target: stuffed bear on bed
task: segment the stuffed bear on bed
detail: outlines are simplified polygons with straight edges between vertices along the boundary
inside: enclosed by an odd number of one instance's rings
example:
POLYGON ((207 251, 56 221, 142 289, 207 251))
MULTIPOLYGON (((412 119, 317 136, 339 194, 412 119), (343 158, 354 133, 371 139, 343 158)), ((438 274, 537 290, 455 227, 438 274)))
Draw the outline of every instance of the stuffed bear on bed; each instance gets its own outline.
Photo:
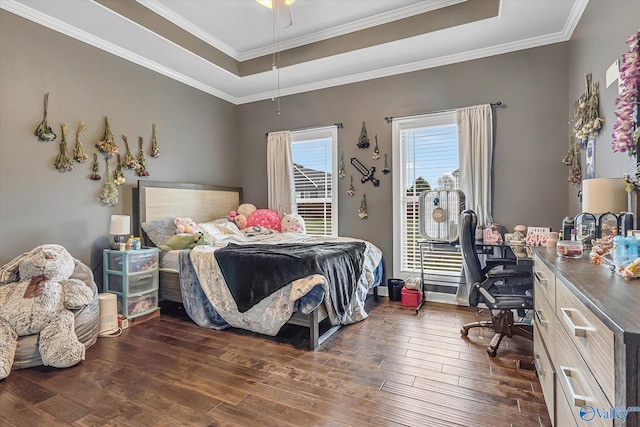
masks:
POLYGON ((62 368, 73 366, 83 360, 85 355, 85 346, 78 340, 74 328, 74 314, 68 309, 76 309, 90 303, 93 298, 93 290, 80 280, 70 278, 75 269, 75 259, 60 245, 49 244, 36 247, 20 262, 19 269, 21 281, 13 284, 0 303, 0 379, 6 378, 10 373, 13 363, 19 336, 39 334, 39 351, 44 365, 62 368))

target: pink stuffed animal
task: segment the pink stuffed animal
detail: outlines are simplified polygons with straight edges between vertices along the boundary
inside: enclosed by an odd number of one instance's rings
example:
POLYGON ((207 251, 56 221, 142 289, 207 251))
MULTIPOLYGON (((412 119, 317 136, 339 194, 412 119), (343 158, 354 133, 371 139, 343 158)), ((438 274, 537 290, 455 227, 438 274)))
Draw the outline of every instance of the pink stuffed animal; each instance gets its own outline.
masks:
POLYGON ((281 221, 279 215, 275 212, 268 209, 258 209, 251 213, 247 218, 247 227, 258 226, 271 229, 271 230, 280 231, 281 227, 281 221))
POLYGON ((246 216, 235 211, 231 211, 229 217, 230 221, 235 223, 238 228, 238 229, 242 230, 246 228, 247 226, 247 218, 246 216))
POLYGON ((183 218, 177 218, 173 221, 176 226, 176 234, 195 234, 199 231, 201 231, 200 227, 189 217, 183 218))

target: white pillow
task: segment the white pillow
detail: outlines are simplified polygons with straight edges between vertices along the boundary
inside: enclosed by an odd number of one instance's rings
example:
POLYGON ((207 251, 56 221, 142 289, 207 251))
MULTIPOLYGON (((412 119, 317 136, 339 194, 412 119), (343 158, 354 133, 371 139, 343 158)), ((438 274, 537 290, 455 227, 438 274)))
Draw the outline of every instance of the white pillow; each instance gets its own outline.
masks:
POLYGON ((212 237, 216 241, 223 240, 225 236, 233 234, 242 235, 241 231, 238 228, 235 223, 227 221, 223 222, 218 222, 219 220, 208 222, 198 224, 202 231, 206 233, 212 237))

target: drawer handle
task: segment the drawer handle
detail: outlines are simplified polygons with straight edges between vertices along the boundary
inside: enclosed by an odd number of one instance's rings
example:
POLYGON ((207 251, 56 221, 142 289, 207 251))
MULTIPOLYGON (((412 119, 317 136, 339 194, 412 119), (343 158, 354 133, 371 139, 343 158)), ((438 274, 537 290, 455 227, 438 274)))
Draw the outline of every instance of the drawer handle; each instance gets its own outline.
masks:
POLYGON ((545 325, 549 323, 549 321, 545 320, 542 314, 543 313, 542 309, 536 309, 535 312, 534 312, 537 319, 541 326, 547 326, 545 325))
POLYGON ((572 384, 572 381, 569 380, 570 376, 572 378, 579 376, 579 371, 568 367, 561 366, 560 371, 567 385, 570 396, 569 397, 573 402, 575 407, 581 407, 585 406, 590 399, 586 396, 582 395, 576 393, 572 384))
POLYGON ((573 332, 573 336, 586 338, 586 332, 595 330, 589 326, 580 326, 575 324, 572 319, 572 313, 579 313, 579 311, 574 309, 566 308, 560 308, 561 311, 566 324, 570 327, 573 332))
POLYGON ((540 358, 540 356, 539 354, 534 352, 534 366, 538 377, 544 377, 545 373, 544 374, 544 370, 541 366, 539 362, 540 358))
POLYGON ((535 271, 534 275, 535 274, 537 281, 546 287, 548 282, 546 278, 543 273, 539 271, 535 271))

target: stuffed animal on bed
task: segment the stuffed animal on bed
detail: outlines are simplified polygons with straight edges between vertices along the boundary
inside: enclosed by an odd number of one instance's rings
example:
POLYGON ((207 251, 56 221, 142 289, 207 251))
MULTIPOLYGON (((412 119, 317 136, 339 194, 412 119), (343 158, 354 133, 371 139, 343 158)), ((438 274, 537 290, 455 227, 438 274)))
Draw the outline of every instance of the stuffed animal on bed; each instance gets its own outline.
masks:
POLYGON ((243 214, 241 214, 236 211, 231 211, 229 215, 229 221, 235 223, 238 228, 238 229, 242 230, 246 228, 247 226, 247 217, 243 214))
POLYGON ((4 302, 0 307, 0 379, 6 378, 9 374, 13 364, 19 336, 39 334, 39 351, 44 365, 59 368, 65 368, 75 365, 85 358, 85 347, 77 338, 74 328, 74 314, 68 309, 78 309, 90 303, 93 298, 93 290, 80 280, 70 278, 75 269, 76 263, 73 257, 60 245, 49 244, 37 247, 27 254, 19 266, 20 282, 12 284, 4 302))
POLYGON ((211 245, 213 241, 212 237, 208 234, 199 231, 194 234, 183 233, 172 236, 165 244, 160 246, 159 249, 164 251, 188 249, 191 249, 199 245, 211 245))
POLYGON ((276 231, 280 231, 281 227, 281 221, 279 215, 275 212, 271 210, 267 209, 258 209, 251 213, 247 218, 247 227, 258 226, 264 227, 276 231))
POLYGON ((176 227, 176 234, 182 234, 186 233, 194 235, 196 233, 201 230, 199 226, 189 217, 183 218, 177 218, 173 221, 176 227))
POLYGON ((304 220, 301 215, 295 214, 285 214, 281 221, 281 232, 290 232, 297 233, 306 234, 306 229, 304 220))
POLYGON ((256 206, 252 204, 246 203, 244 203, 239 206, 237 210, 237 213, 246 217, 247 217, 256 210, 256 206))

